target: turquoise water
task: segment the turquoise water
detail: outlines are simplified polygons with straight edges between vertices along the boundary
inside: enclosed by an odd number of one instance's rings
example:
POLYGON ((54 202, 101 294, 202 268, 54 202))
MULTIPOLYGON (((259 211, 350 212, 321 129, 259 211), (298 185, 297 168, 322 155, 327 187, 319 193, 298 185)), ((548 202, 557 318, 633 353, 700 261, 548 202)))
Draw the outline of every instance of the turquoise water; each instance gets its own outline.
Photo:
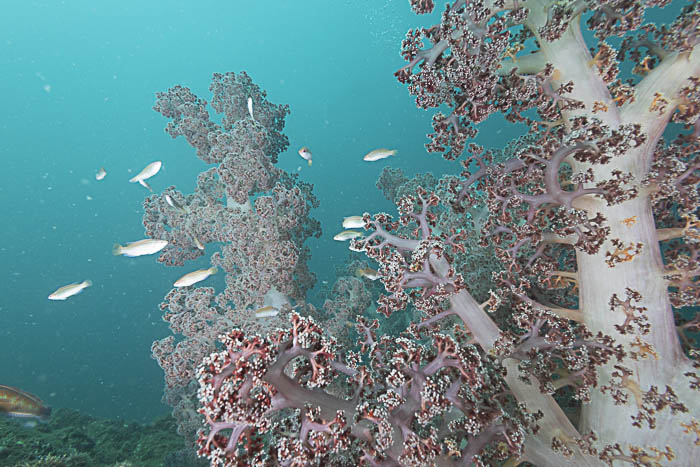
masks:
MULTIPOLYGON (((170 410, 161 403, 163 373, 149 354, 152 341, 170 335, 157 306, 174 281, 191 268, 166 268, 153 257, 129 258, 111 256, 112 243, 143 239, 141 204, 148 191, 127 180, 152 160, 163 160, 163 170, 150 182, 156 192, 174 184, 183 192, 192 192, 197 174, 206 168, 182 138, 173 141, 163 130, 167 120, 152 110, 156 93, 177 84, 190 87, 199 96, 208 100, 212 72, 247 71, 273 102, 291 105, 285 131, 292 145, 280 158, 279 166, 311 183, 322 205, 311 214, 322 222, 323 237, 307 241, 313 255, 311 266, 320 280, 333 281, 334 266, 347 258, 347 247, 332 240, 343 216, 393 209, 373 184, 387 162, 364 163, 361 156, 375 147, 393 147, 400 153, 390 164, 411 173, 429 170, 441 173, 457 169, 423 150, 431 114, 416 109, 405 89, 391 74, 404 64, 399 54, 401 38, 418 21, 405 0, 377 1, 323 1, 283 2, 179 1, 170 2, 16 1, 5 5, 0 22, 0 92, 2 96, 0 196, 3 225, 0 231, 0 383, 19 387, 35 394, 54 407, 71 407, 101 416, 143 421, 170 410), (90 278, 95 286, 63 302, 49 301, 46 296, 60 286, 90 278), (295 151, 304 144, 313 149, 314 163, 310 169, 295 151), (100 183, 93 176, 102 165, 108 174, 100 183)), ((221 286, 222 276, 210 281, 221 286)))

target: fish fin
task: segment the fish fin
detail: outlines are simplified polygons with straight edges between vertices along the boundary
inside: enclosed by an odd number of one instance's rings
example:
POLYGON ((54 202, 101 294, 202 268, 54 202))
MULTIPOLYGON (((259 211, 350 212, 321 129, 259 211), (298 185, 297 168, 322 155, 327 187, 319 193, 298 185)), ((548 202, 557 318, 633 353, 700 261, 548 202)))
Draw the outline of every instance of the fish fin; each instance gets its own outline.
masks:
POLYGON ((83 282, 83 284, 87 287, 91 287, 93 284, 91 280, 88 279, 83 282))
POLYGON ((121 255, 122 253, 122 247, 120 244, 116 243, 115 243, 112 248, 112 254, 115 256, 121 255))
POLYGON ((140 180, 137 182, 146 188, 151 192, 153 192, 153 190, 148 183, 143 180, 140 180))
POLYGON ((308 166, 312 166, 312 160, 308 160, 308 166))

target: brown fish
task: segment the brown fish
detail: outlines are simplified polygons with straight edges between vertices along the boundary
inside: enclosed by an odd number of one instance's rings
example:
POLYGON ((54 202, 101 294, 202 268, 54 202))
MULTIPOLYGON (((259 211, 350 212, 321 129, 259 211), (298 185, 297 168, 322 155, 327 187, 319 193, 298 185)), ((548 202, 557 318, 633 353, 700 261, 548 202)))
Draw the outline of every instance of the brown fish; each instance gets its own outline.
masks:
POLYGON ((51 412, 51 408, 47 406, 36 396, 16 388, 10 386, 0 385, 0 412, 4 413, 12 417, 38 419, 45 422, 50 416, 51 412))

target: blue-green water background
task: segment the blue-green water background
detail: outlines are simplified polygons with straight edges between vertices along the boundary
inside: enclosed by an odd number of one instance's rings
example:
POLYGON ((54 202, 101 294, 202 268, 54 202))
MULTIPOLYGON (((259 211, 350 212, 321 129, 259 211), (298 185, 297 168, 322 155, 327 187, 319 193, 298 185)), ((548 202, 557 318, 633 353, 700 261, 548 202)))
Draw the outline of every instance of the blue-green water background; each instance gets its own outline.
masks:
MULTIPOLYGON (((111 244, 143 238, 141 203, 148 192, 127 180, 152 160, 163 160, 163 169, 150 183, 157 192, 170 185, 191 193, 198 173, 206 168, 183 139, 172 140, 163 130, 167 121, 151 109, 155 93, 177 84, 189 86, 199 97, 210 100, 208 88, 212 72, 247 71, 275 103, 288 103, 292 109, 285 130, 292 145, 280 158, 279 166, 314 184, 321 206, 312 213, 322 224, 324 236, 309 241, 313 256, 311 267, 321 282, 334 280, 334 267, 348 257, 346 245, 332 241, 343 216, 394 210, 375 187, 376 178, 387 163, 411 173, 433 171, 436 175, 459 171, 459 167, 424 151, 431 113, 418 110, 406 90, 392 75, 404 63, 399 54, 401 40, 409 28, 431 22, 412 13, 406 0, 126 1, 65 1, 7 1, 0 16, 0 162, 0 382, 30 391, 56 407, 73 407, 96 415, 146 421, 170 410, 161 403, 163 373, 150 356, 150 343, 169 334, 158 306, 174 280, 188 271, 206 264, 206 259, 182 268, 165 268, 152 257, 130 258, 111 256, 111 244), (59 286, 89 278, 95 286, 64 302, 50 302, 46 296, 59 286), (370 164, 362 161, 362 155, 377 147, 397 148, 399 157, 370 164), (314 165, 310 169, 295 152, 303 144, 314 151, 314 165), (109 174, 102 182, 95 182, 94 173, 103 165, 109 174)), ((516 130, 504 130, 501 119, 492 119, 482 126, 479 143, 502 145, 516 130)), ((322 298, 315 291, 310 299, 320 306, 322 298)), ((220 276, 209 280, 216 286, 224 279, 220 276)))
POLYGON ((204 1, 18 1, 4 7, 0 22, 0 94, 2 98, 0 124, 0 220, 0 265, 0 383, 17 386, 38 395, 54 407, 72 407, 102 416, 146 420, 169 410, 161 402, 163 373, 149 354, 151 342, 170 334, 157 307, 175 279, 200 264, 170 269, 156 262, 155 257, 128 258, 111 256, 111 244, 143 238, 141 203, 148 192, 127 180, 150 161, 163 160, 163 169, 150 183, 157 192, 170 185, 191 193, 198 173, 206 168, 183 139, 173 140, 163 130, 167 120, 152 110, 155 93, 180 83, 208 101, 211 73, 246 70, 275 103, 288 103, 292 109, 285 130, 292 145, 280 158, 280 166, 289 171, 300 169, 302 179, 312 183, 322 206, 312 214, 322 222, 324 237, 308 242, 313 252, 312 268, 320 280, 332 282, 334 265, 347 257, 347 247, 331 240, 343 216, 392 208, 373 185, 385 162, 367 164, 361 156, 375 147, 396 147, 401 155, 390 162, 410 173, 432 169, 439 172, 454 167, 426 154, 423 148, 431 114, 417 110, 405 89, 391 74, 404 64, 399 54, 401 39, 410 26, 420 24, 405 0, 378 1, 204 1), (95 286, 64 302, 47 301, 47 295, 60 286, 89 278, 95 286), (295 152, 303 144, 314 151, 314 165, 310 169, 295 152), (94 173, 103 165, 109 174, 102 182, 95 182, 94 173))

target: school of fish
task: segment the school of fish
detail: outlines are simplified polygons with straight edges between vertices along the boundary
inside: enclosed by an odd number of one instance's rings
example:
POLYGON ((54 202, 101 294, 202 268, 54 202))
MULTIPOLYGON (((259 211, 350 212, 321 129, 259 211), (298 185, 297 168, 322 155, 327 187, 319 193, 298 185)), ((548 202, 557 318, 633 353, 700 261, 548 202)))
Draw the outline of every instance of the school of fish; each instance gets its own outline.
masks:
MULTIPOLYGON (((36 396, 20 389, 9 386, 0 385, 0 412, 10 416, 44 421, 50 416, 51 408, 47 406, 36 396)), ((167 240, 146 238, 122 245, 116 242, 112 249, 113 255, 120 255, 128 257, 136 257, 155 254, 164 249, 168 244, 167 240)), ((364 216, 350 216, 343 219, 342 226, 345 230, 332 237, 338 241, 357 240, 363 237, 362 233, 353 229, 365 228, 364 216)), ((174 288, 189 287, 205 280, 218 272, 218 268, 213 266, 185 274, 173 283, 174 288)), ((92 286, 92 281, 86 280, 62 286, 47 296, 49 300, 64 301, 92 286)), ((154 161, 145 166, 139 173, 129 179, 129 183, 138 183, 153 193, 152 187, 145 181, 160 173, 163 161, 154 161)), ((369 151, 362 160, 373 162, 395 155, 397 151, 382 148, 369 151)), ((277 316, 280 312, 280 307, 267 305, 254 310, 255 317, 261 319, 277 316)), ((189 208, 176 200, 166 192, 163 197, 167 205, 183 214, 189 214, 189 208)), ((379 279, 379 273, 373 269, 366 267, 356 269, 356 275, 373 281, 379 279)), ((312 151, 306 146, 302 146, 297 152, 311 167, 313 160, 312 151)), ((254 114, 253 101, 250 96, 247 100, 247 110, 252 120, 256 121, 254 114)), ((95 181, 102 181, 108 173, 102 166, 95 174, 95 181)), ((192 233, 193 242, 198 249, 205 250, 204 244, 192 233)), ((351 241, 350 249, 354 251, 364 251, 351 241)))

